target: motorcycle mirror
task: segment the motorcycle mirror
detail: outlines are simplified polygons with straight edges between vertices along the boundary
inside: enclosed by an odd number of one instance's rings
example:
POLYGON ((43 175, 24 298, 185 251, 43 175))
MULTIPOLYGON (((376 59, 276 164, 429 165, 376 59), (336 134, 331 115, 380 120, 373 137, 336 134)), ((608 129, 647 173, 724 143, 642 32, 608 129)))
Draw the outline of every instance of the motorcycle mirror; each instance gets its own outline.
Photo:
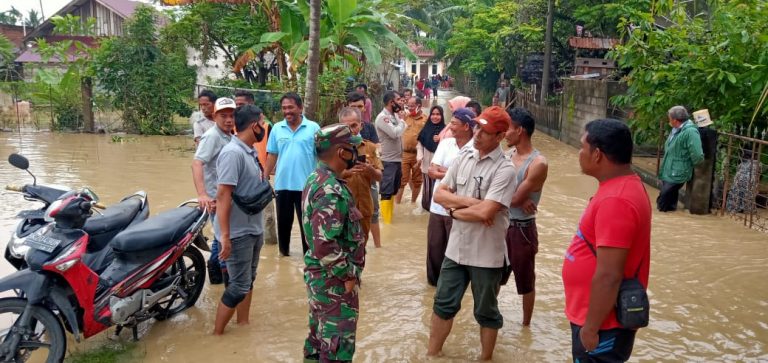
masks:
POLYGON ((33 185, 36 185, 36 177, 28 170, 29 166, 29 162, 27 158, 21 155, 16 153, 11 153, 8 158, 8 162, 15 167, 26 171, 29 175, 33 177, 33 185))
POLYGON ((93 202, 98 202, 99 200, 99 198, 93 190, 88 187, 84 187, 81 192, 81 194, 87 195, 93 202))
POLYGON ((15 167, 23 170, 27 170, 29 167, 29 162, 27 158, 21 155, 16 153, 11 153, 8 158, 8 162, 15 167))

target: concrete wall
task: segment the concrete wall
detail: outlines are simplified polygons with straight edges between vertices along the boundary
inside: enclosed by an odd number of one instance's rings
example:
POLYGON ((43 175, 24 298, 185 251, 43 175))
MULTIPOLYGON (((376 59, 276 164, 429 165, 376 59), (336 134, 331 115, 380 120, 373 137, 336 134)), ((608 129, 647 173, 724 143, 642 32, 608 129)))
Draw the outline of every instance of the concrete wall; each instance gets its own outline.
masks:
POLYGON ((561 114, 562 122, 562 128, 560 136, 561 141, 574 146, 579 146, 580 137, 586 123, 592 120, 606 117, 608 106, 608 82, 601 80, 593 80, 563 79, 564 89, 562 104, 563 109, 561 114))

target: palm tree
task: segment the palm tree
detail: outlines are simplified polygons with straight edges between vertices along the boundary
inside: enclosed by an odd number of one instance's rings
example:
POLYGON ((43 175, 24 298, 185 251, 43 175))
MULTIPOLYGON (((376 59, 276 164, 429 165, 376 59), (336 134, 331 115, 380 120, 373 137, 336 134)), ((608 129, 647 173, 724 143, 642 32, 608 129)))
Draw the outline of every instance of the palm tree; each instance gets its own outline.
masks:
POLYGON ((305 95, 305 105, 304 112, 307 117, 316 121, 316 112, 318 108, 319 99, 318 82, 318 77, 320 65, 320 23, 322 0, 310 0, 309 46, 308 55, 308 66, 305 95))
POLYGON ((40 25, 42 21, 42 17, 40 17, 39 13, 33 9, 30 9, 26 18, 24 21, 24 25, 29 28, 33 29, 40 25))

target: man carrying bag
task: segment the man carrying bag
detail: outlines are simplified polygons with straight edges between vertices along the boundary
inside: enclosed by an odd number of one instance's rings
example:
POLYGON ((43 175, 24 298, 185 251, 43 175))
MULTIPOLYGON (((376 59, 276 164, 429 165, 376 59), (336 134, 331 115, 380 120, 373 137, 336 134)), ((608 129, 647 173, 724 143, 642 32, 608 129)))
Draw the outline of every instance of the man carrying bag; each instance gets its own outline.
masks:
POLYGON ((562 272, 566 301, 566 315, 571 324, 572 342, 572 357, 575 362, 625 362, 630 358, 637 330, 648 324, 648 307, 646 291, 648 284, 650 257, 651 205, 643 183, 631 168, 633 142, 629 128, 622 121, 602 119, 588 123, 582 136, 579 163, 583 173, 598 180, 599 186, 580 219, 577 230, 565 254, 562 272))

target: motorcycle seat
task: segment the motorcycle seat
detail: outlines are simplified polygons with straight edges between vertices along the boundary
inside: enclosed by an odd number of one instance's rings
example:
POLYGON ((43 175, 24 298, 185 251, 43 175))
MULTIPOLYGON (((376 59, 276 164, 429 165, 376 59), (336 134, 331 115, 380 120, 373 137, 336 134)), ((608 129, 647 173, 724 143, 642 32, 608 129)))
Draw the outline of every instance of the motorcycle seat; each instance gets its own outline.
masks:
POLYGON ((129 227, 117 234, 110 244, 115 251, 122 252, 133 252, 156 248, 172 244, 181 238, 183 234, 202 213, 201 209, 190 207, 181 207, 161 213, 142 222, 129 227))
POLYGON ((142 204, 140 199, 136 198, 130 198, 117 204, 110 206, 103 211, 103 215, 95 214, 88 219, 82 229, 91 236, 106 233, 118 229, 122 229, 132 222, 134 218, 139 211, 142 204))

